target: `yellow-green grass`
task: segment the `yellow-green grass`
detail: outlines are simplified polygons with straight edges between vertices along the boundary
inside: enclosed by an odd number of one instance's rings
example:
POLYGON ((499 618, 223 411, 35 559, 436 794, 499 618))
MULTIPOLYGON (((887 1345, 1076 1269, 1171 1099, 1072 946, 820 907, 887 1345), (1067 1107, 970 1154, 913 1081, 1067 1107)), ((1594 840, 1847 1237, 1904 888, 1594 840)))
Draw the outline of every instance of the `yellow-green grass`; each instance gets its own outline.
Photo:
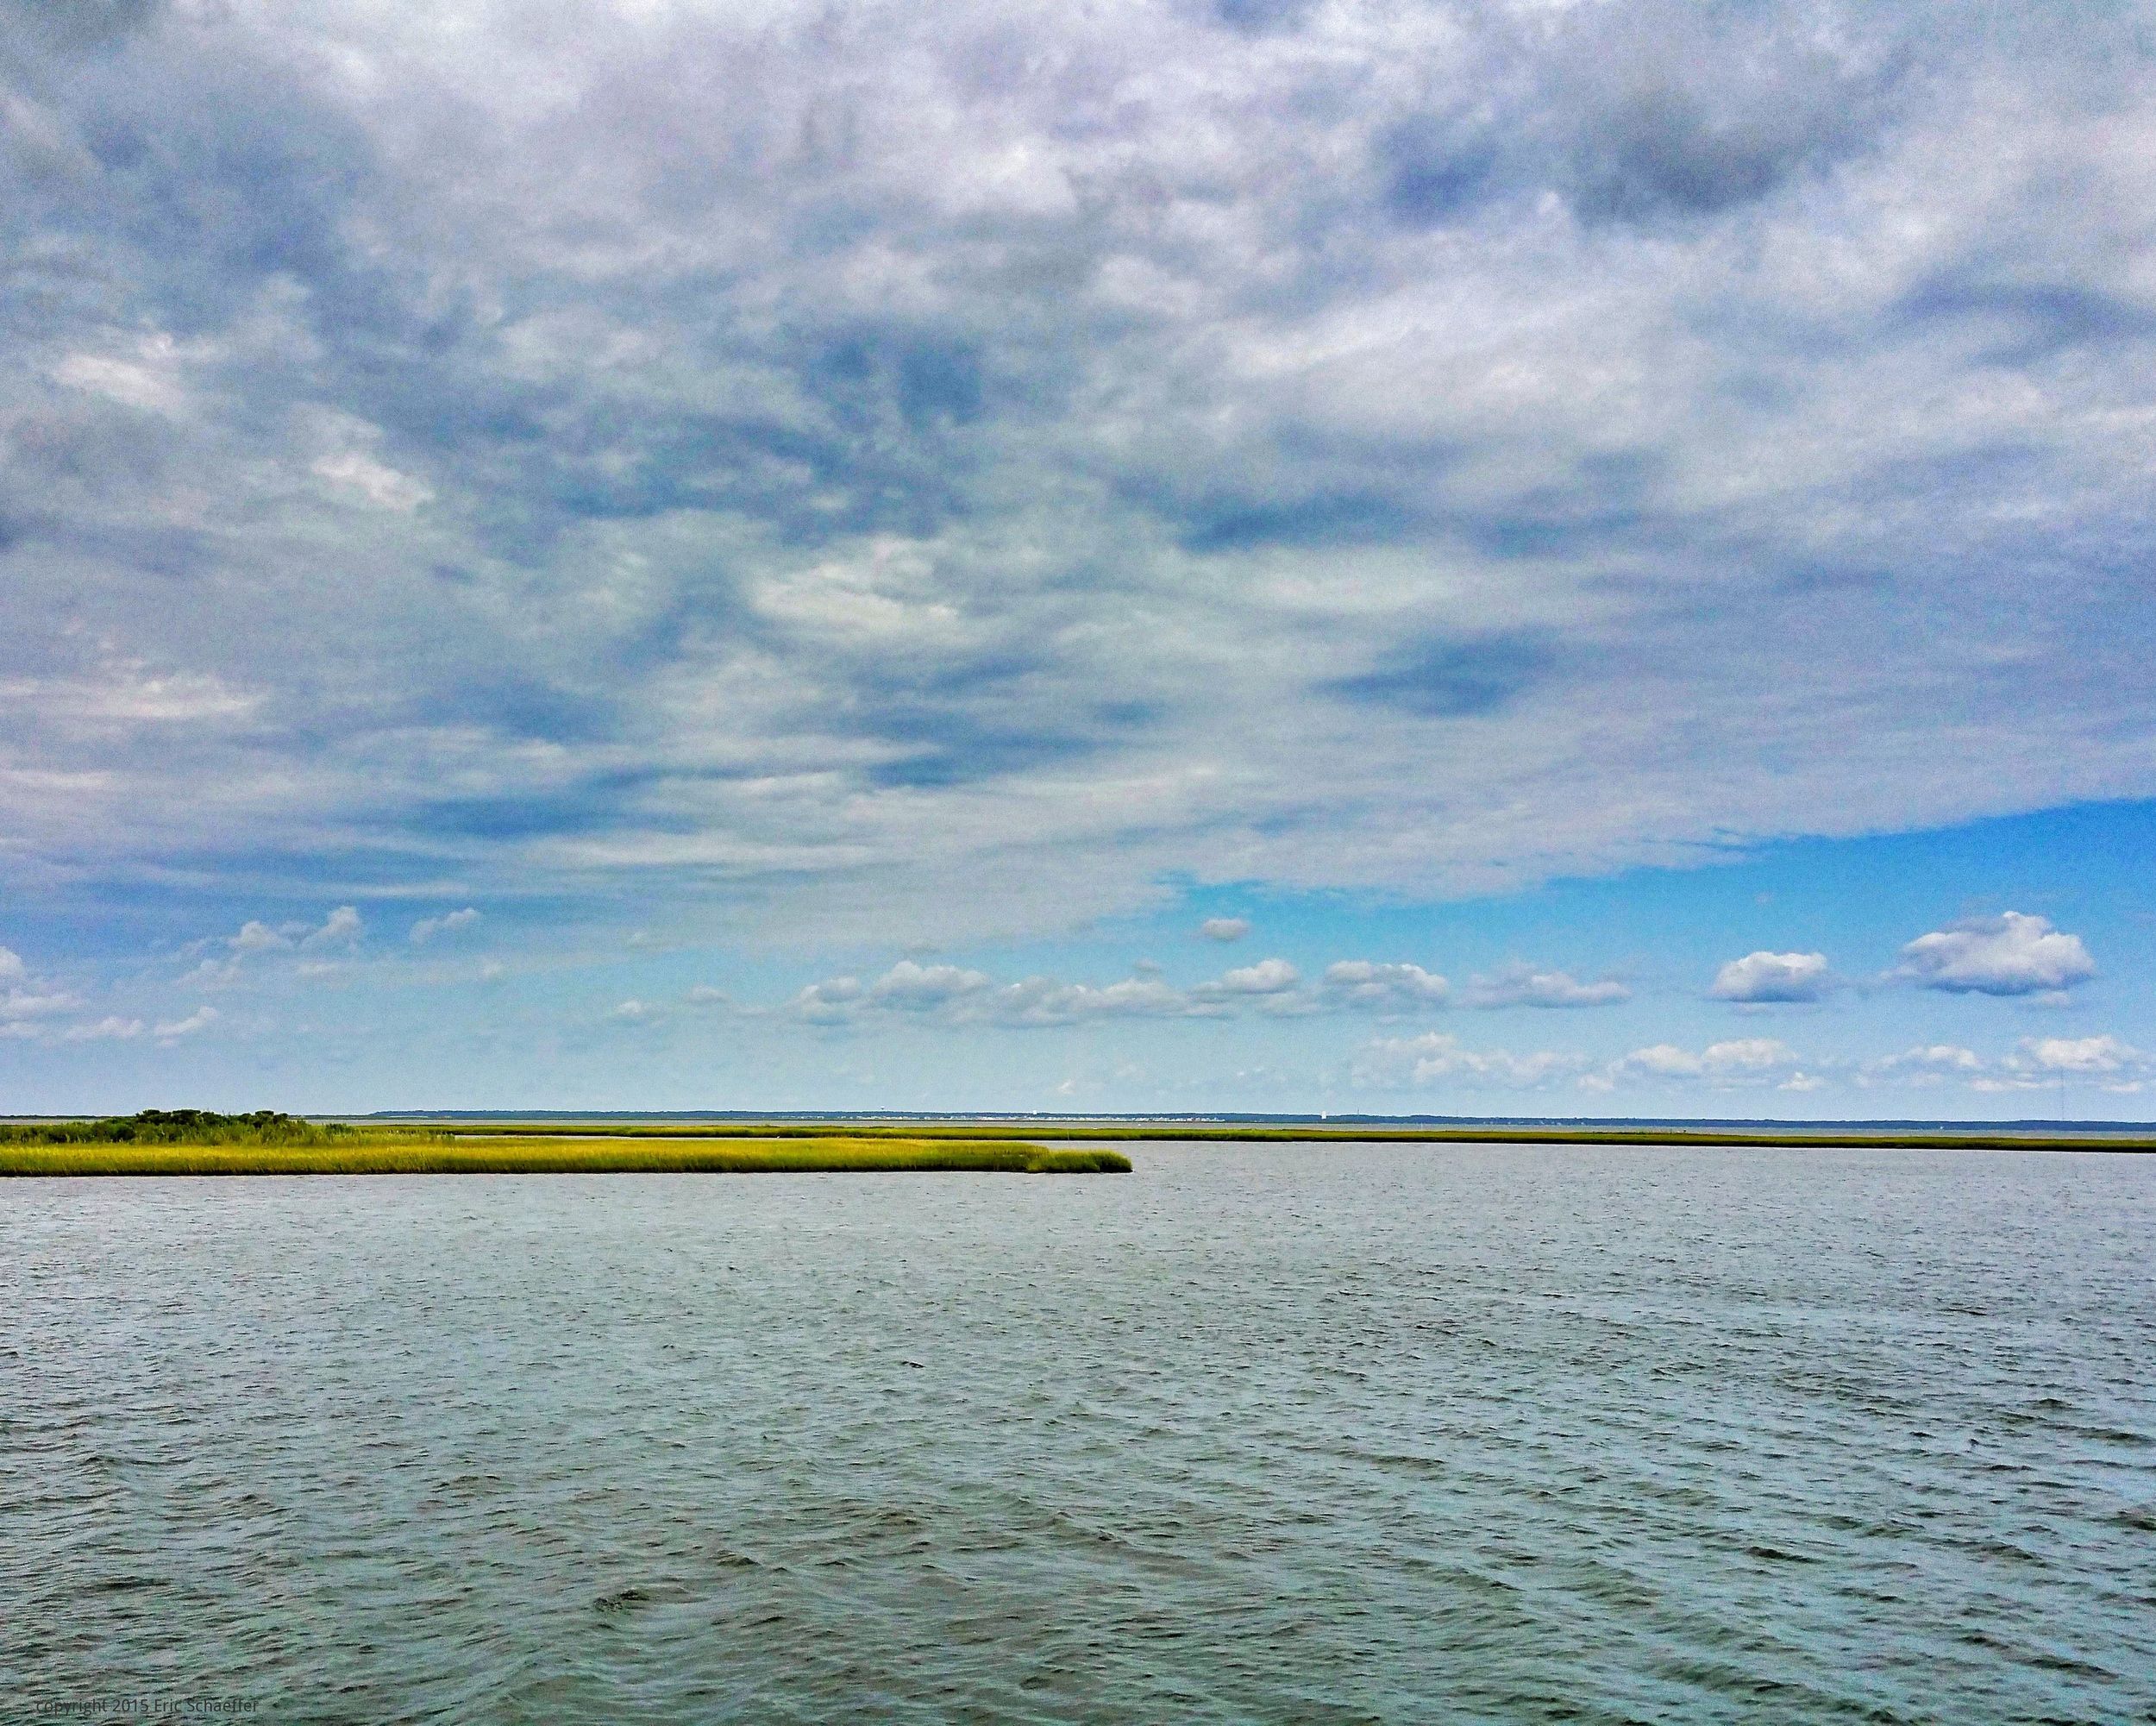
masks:
POLYGON ((0 1144, 0 1177, 597 1173, 786 1173, 941 1171, 1040 1173, 1129 1172, 1129 1158, 1106 1150, 1052 1150, 1026 1143, 828 1137, 807 1139, 688 1142, 532 1137, 460 1142, 433 1134, 380 1135, 355 1132, 322 1144, 86 1142, 0 1144))
MULTIPOLYGON (((1014 1122, 548 1122, 542 1131, 560 1138, 600 1137, 647 1140, 741 1139, 816 1139, 838 1132, 865 1139, 905 1139, 997 1143, 1031 1137, 1084 1143, 1168 1141, 1199 1143, 1580 1145, 1739 1148, 1871 1148, 1971 1150, 2156 1152, 2156 1138, 2060 1128, 2045 1132, 1918 1132, 1892 1129, 1702 1129, 1628 1126, 1350 1127, 1065 1123, 1045 1120, 1014 1122)), ((429 1125, 465 1139, 532 1133, 533 1127, 510 1122, 442 1120, 429 1125)))

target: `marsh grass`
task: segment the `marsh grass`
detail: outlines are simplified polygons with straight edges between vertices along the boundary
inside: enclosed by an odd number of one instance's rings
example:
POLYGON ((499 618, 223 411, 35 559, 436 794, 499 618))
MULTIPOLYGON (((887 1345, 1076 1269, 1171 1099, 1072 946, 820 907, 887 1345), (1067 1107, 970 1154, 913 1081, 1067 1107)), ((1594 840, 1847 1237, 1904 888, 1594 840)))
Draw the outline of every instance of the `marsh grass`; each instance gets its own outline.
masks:
POLYGON ((60 1139, 0 1139, 0 1177, 72 1176, 623 1173, 666 1172, 779 1173, 943 1171, 1033 1173, 1128 1172, 1129 1158, 1107 1150, 1055 1151, 1027 1143, 828 1137, 778 1141, 696 1142, 534 1137, 461 1142, 441 1133, 374 1134, 348 1128, 318 1143, 270 1143, 257 1139, 166 1141, 60 1139))

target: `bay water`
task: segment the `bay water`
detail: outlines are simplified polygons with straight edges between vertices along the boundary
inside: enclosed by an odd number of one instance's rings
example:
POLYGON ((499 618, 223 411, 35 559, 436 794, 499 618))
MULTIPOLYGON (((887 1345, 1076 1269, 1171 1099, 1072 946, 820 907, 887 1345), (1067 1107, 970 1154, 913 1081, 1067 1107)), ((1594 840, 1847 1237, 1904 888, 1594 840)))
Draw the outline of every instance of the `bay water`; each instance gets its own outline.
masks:
POLYGON ((2127 1155, 1661 1148, 1135 1145, 1133 1176, 664 1176, 18 1180, 0 1184, 0 1715, 204 1710, 273 1721, 2156 1721, 2156 1159, 2127 1155))

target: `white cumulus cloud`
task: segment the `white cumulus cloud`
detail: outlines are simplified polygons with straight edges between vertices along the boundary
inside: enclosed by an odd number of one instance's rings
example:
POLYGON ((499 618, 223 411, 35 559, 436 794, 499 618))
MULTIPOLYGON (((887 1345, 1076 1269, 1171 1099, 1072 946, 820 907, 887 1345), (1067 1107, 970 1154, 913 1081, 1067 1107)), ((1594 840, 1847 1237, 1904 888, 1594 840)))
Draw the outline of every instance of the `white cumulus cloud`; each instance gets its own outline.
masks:
POLYGON ((2101 1033, 2081 1037, 2034 1037, 2022 1039, 2002 1061, 1982 1064, 1969 1083, 1977 1091, 2004 1093, 2049 1090, 2067 1082, 2078 1081, 2112 1094, 2129 1095, 2146 1090, 2156 1078, 2156 1058, 2114 1034, 2101 1033))
POLYGON ((245 924, 238 933, 229 938, 229 945, 235 953, 251 954, 288 947, 293 944, 289 937, 259 920, 251 919, 245 924))
POLYGON ((348 905, 334 908, 319 926, 299 921, 290 921, 273 926, 260 919, 248 919, 237 933, 222 941, 235 958, 290 949, 314 949, 356 941, 364 926, 357 908, 348 905))
POLYGON ((948 964, 924 966, 910 960, 899 962, 875 982, 868 994, 872 1002, 901 1010, 916 1011, 936 1008, 967 996, 976 995, 991 988, 993 981, 983 972, 948 964))
POLYGON ((1986 1064, 1975 1051, 1962 1045, 1941 1043, 1915 1045, 1901 1052, 1871 1063, 1865 1070, 1865 1075, 1910 1085, 1937 1085, 1953 1079, 1971 1080, 1984 1073, 1986 1064))
POLYGON ((858 1015, 865 992, 857 977, 840 976, 803 987, 787 1004, 787 1011, 793 1016, 813 1025, 836 1025, 849 1023, 858 1015))
POLYGON ((1218 981, 1217 987, 1223 994, 1259 995, 1275 995, 1296 988, 1301 980, 1295 966, 1282 959, 1275 957, 1225 972, 1218 981))
POLYGON ((1238 917, 1214 917, 1205 919, 1199 926, 1199 933, 1203 938, 1228 944, 1240 939, 1250 932, 1250 925, 1248 919, 1238 917))
POLYGON ((1325 997, 1331 1003, 1378 1011, 1401 1012, 1442 1006, 1450 995, 1449 980, 1412 963, 1380 963, 1357 960, 1336 962, 1326 968, 1321 981, 1325 997))
POLYGON ((2076 1039, 2057 1038, 2025 1039, 2018 1046, 2015 1061, 2023 1070, 2090 1076, 2138 1074, 2149 1068, 2149 1058, 2135 1047, 2109 1033, 2076 1039))
POLYGON ((2065 990, 2095 976, 2096 966, 2079 937, 2055 930, 2046 918, 2009 911, 1997 917, 1966 919, 1918 938, 1904 947, 1898 975, 1925 988, 1954 992, 2014 996, 2065 990))
POLYGON ((1818 1001, 1832 986, 1832 976, 1826 955, 1819 952, 1776 952, 1761 950, 1721 965, 1708 991, 1714 999, 1744 1003, 1818 1001))

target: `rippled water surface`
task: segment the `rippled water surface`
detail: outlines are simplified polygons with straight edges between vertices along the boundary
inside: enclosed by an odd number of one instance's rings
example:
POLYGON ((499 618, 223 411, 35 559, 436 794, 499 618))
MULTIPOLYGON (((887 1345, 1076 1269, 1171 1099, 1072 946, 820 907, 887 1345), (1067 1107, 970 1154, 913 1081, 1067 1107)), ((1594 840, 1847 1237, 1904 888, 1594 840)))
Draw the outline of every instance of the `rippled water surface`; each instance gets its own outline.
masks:
POLYGON ((1892 1152, 1138 1146, 1135 1177, 600 1177, 14 1182, 0 1186, 0 1673, 12 1717, 42 1701, 241 1696, 275 1720, 2151 1720, 2156 1704, 2156 1158, 1892 1152))

